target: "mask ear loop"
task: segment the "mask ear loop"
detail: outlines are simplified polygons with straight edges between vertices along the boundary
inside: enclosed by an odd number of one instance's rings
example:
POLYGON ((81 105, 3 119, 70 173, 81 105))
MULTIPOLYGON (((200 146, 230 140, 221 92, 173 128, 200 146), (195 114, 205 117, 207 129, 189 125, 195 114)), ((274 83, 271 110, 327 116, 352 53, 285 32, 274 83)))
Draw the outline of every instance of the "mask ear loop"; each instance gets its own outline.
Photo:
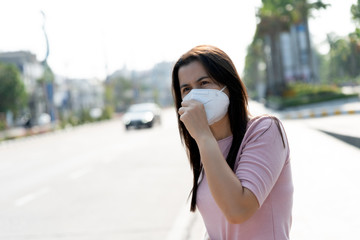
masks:
POLYGON ((224 86, 220 91, 220 92, 224 92, 222 91, 228 86, 224 86))

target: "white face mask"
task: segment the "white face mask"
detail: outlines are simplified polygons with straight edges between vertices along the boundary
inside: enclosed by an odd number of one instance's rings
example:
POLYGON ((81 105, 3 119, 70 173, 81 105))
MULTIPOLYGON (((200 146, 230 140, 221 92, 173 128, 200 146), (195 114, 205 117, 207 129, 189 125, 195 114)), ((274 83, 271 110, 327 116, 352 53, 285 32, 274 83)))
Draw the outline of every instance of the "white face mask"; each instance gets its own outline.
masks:
POLYGON ((229 99, 227 95, 223 91, 226 87, 226 86, 220 90, 212 89, 192 89, 183 99, 183 101, 194 100, 201 102, 204 106, 209 126, 220 120, 225 116, 228 110, 229 103, 229 99))

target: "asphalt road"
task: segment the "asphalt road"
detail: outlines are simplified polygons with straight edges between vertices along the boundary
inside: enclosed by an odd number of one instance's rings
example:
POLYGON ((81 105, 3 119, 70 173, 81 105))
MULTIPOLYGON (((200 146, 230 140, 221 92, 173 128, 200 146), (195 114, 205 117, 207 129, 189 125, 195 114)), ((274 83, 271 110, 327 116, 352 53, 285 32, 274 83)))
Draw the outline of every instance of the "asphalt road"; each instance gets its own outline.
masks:
MULTIPOLYGON (((173 109, 163 111, 163 124, 152 129, 125 131, 120 120, 112 120, 107 122, 92 124, 64 131, 18 140, 0 145, 0 240, 31 239, 60 239, 65 240, 122 239, 127 240, 150 239, 180 240, 191 239, 200 239, 204 230, 200 215, 189 214, 186 200, 191 186, 191 174, 187 159, 179 138, 173 109)), ((287 120, 283 121, 290 142, 295 190, 294 201, 292 239, 357 239, 360 235, 360 194, 357 189, 360 182, 360 149, 318 130, 321 128, 356 133, 360 115, 341 118, 326 118, 314 120, 287 120)), ((253 103, 250 108, 255 115, 267 111, 253 103)))
POLYGON ((14 141, 0 146, 0 239, 8 240, 19 239, 166 239, 170 233, 174 222, 186 202, 191 182, 190 170, 176 129, 174 111, 166 110, 164 114, 163 124, 152 129, 125 131, 120 119, 84 126, 60 132, 14 141))

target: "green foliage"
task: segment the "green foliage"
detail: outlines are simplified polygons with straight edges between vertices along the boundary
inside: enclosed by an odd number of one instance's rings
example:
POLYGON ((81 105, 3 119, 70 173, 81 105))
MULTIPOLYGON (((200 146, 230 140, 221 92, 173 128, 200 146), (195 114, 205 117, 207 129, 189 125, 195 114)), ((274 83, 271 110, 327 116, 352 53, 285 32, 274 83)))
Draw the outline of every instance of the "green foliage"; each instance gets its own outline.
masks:
POLYGON ((329 59, 329 73, 328 77, 331 82, 339 82, 339 79, 344 79, 355 78, 360 75, 360 29, 356 29, 355 32, 351 33, 345 38, 340 38, 333 35, 328 35, 328 41, 330 46, 329 59))
MULTIPOLYGON (((349 33, 348 37, 340 38, 334 35, 328 35, 327 39, 330 46, 329 59, 329 73, 328 78, 330 82, 334 83, 343 84, 350 81, 351 82, 358 78, 360 75, 360 29, 356 27, 355 32, 349 33)), ((352 5, 350 10, 353 19, 356 23, 360 25, 360 0, 358 0, 357 3, 352 5)))
POLYGON ((6 122, 2 119, 0 119, 0 131, 7 129, 6 128, 6 122))
POLYGON ((42 77, 37 80, 39 82, 37 83, 44 84, 50 82, 54 82, 55 76, 52 70, 48 64, 46 62, 44 65, 44 72, 42 77))
POLYGON ((93 122, 93 120, 91 116, 90 115, 90 110, 88 109, 83 109, 80 113, 80 118, 79 120, 80 124, 89 123, 89 122, 93 122))
POLYGON ((316 49, 314 49, 315 59, 317 60, 315 60, 318 64, 318 72, 319 80, 320 84, 325 84, 329 83, 328 78, 329 80, 329 59, 327 55, 320 54, 316 49))
POLYGON ((109 106, 103 109, 101 117, 95 119, 91 117, 89 109, 84 109, 82 110, 78 113, 71 112, 69 116, 65 118, 61 113, 59 117, 60 122, 60 124, 59 122, 60 128, 64 128, 70 125, 71 126, 76 126, 88 123, 111 119, 113 115, 113 109, 109 106))
POLYGON ((0 63, 0 100, 1 98, 0 105, 0 112, 6 113, 7 111, 11 111, 15 113, 15 114, 25 106, 27 102, 27 94, 23 83, 20 77, 20 73, 16 67, 12 65, 0 63))
MULTIPOLYGON (((266 95, 280 95, 286 85, 286 81, 284 75, 284 65, 282 55, 284 50, 281 48, 280 35, 285 32, 289 32, 292 27, 299 25, 303 26, 305 30, 305 38, 308 46, 305 51, 307 56, 313 56, 310 46, 310 36, 308 30, 308 20, 313 10, 324 9, 329 5, 320 0, 311 3, 307 0, 262 0, 262 6, 257 13, 259 20, 252 45, 248 49, 248 53, 246 59, 246 63, 244 71, 246 81, 251 93, 255 91, 264 74, 266 79, 266 95), (265 43, 259 48, 254 44, 260 39, 265 43), (265 67, 261 66, 265 64, 267 71, 264 71, 265 67)), ((312 58, 309 58, 308 67, 310 70, 310 75, 314 74, 312 58)))
POLYGON ((296 24, 307 21, 308 17, 311 15, 311 11, 314 10, 326 9, 329 5, 320 0, 309 4, 307 0, 262 0, 263 4, 256 15, 260 18, 260 22, 257 29, 257 33, 261 35, 264 34, 275 34, 280 31, 288 31, 291 25, 296 24))
MULTIPOLYGON (((312 11, 322 9, 326 9, 329 5, 323 1, 293 0, 262 0, 263 5, 259 10, 257 14, 259 21, 254 39, 248 50, 245 63, 244 74, 244 80, 252 95, 263 78, 262 74, 267 74, 266 81, 281 84, 270 90, 272 85, 267 86, 268 101, 282 107, 298 105, 345 97, 342 93, 327 85, 332 84, 342 85, 349 84, 359 84, 360 78, 360 0, 351 6, 351 12, 353 20, 358 24, 356 30, 344 38, 340 38, 333 35, 328 35, 328 40, 330 47, 329 55, 321 55, 315 52, 316 58, 318 63, 320 80, 323 85, 319 86, 310 85, 310 86, 298 84, 287 86, 281 75, 281 71, 282 62, 278 60, 281 53, 277 46, 279 35, 281 32, 288 31, 290 26, 300 24, 307 25, 307 19, 312 16, 312 11), (262 40, 266 39, 267 43, 271 50, 269 55, 265 59, 264 49, 264 45, 259 48, 258 39, 262 40), (269 72, 258 71, 264 67, 260 67, 263 63, 267 64, 266 68, 270 70, 271 76, 268 76, 269 72), (275 93, 276 97, 269 95, 274 94, 274 89, 283 94, 275 93), (285 85, 285 89, 280 88, 285 85)), ((313 50, 309 49, 309 56, 313 50)))
POLYGON ((296 96, 300 97, 304 96, 319 95, 333 93, 339 93, 342 91, 335 85, 316 85, 303 83, 299 82, 301 83, 295 83, 289 84, 284 92, 284 97, 292 97, 296 96))
POLYGON ((111 119, 114 113, 114 111, 112 107, 110 106, 106 106, 103 111, 101 118, 103 120, 111 119))
POLYGON ((121 111, 125 109, 126 109, 126 107, 132 103, 133 99, 132 84, 130 80, 124 77, 118 77, 110 79, 106 84, 105 87, 105 100, 106 106, 110 107, 111 108, 116 110, 114 111, 121 111))
POLYGON ((289 8, 285 8, 293 1, 289 0, 275 0, 277 1, 269 0, 262 0, 263 6, 259 10, 257 14, 260 20, 260 21, 257 27, 257 33, 261 36, 267 34, 277 34, 277 32, 290 30, 289 29, 291 22, 291 14, 289 8))
POLYGON ((256 88, 257 86, 264 77, 265 57, 263 50, 263 43, 262 39, 258 38, 259 39, 254 39, 254 40, 247 50, 247 54, 245 59, 244 76, 243 80, 244 80, 246 87, 247 85, 248 92, 251 98, 255 98, 257 97, 256 88))
POLYGON ((351 7, 351 9, 352 19, 356 21, 355 22, 360 25, 360 0, 358 0, 357 3, 358 4, 353 4, 351 7))
POLYGON ((332 100, 353 97, 357 97, 357 94, 346 95, 342 93, 340 88, 335 85, 317 85, 302 83, 295 83, 287 86, 286 90, 282 93, 284 94, 280 97, 270 97, 268 100, 268 105, 272 106, 272 107, 280 109, 302 105, 310 104, 315 103, 332 100))

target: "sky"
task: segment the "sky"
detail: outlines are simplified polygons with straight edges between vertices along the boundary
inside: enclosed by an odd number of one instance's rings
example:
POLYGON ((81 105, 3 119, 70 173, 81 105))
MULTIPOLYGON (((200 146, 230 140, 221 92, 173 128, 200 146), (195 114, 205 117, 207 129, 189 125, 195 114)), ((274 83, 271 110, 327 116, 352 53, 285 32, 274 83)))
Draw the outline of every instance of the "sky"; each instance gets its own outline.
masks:
MULTIPOLYGON (((39 61, 44 60, 46 51, 46 43, 42 27, 44 22, 49 41, 50 53, 48 59, 48 63, 55 73, 66 77, 79 78, 89 78, 96 77, 102 79, 108 74, 124 67, 130 70, 145 70, 150 69, 156 64, 163 61, 175 61, 185 52, 195 46, 202 44, 209 44, 217 46, 226 52, 232 59, 240 74, 245 64, 246 50, 254 35, 257 20, 255 16, 256 10, 261 4, 261 0, 246 1, 242 0, 101 0, 0 0, 0 52, 25 50, 34 53, 39 61), (41 10, 46 14, 45 22, 41 10)), ((326 34, 332 32, 340 36, 345 36, 355 30, 355 25, 351 20, 350 7, 357 0, 323 0, 333 6, 315 13, 313 18, 309 21, 311 34, 315 45, 324 53, 329 49, 326 43, 326 34)))

